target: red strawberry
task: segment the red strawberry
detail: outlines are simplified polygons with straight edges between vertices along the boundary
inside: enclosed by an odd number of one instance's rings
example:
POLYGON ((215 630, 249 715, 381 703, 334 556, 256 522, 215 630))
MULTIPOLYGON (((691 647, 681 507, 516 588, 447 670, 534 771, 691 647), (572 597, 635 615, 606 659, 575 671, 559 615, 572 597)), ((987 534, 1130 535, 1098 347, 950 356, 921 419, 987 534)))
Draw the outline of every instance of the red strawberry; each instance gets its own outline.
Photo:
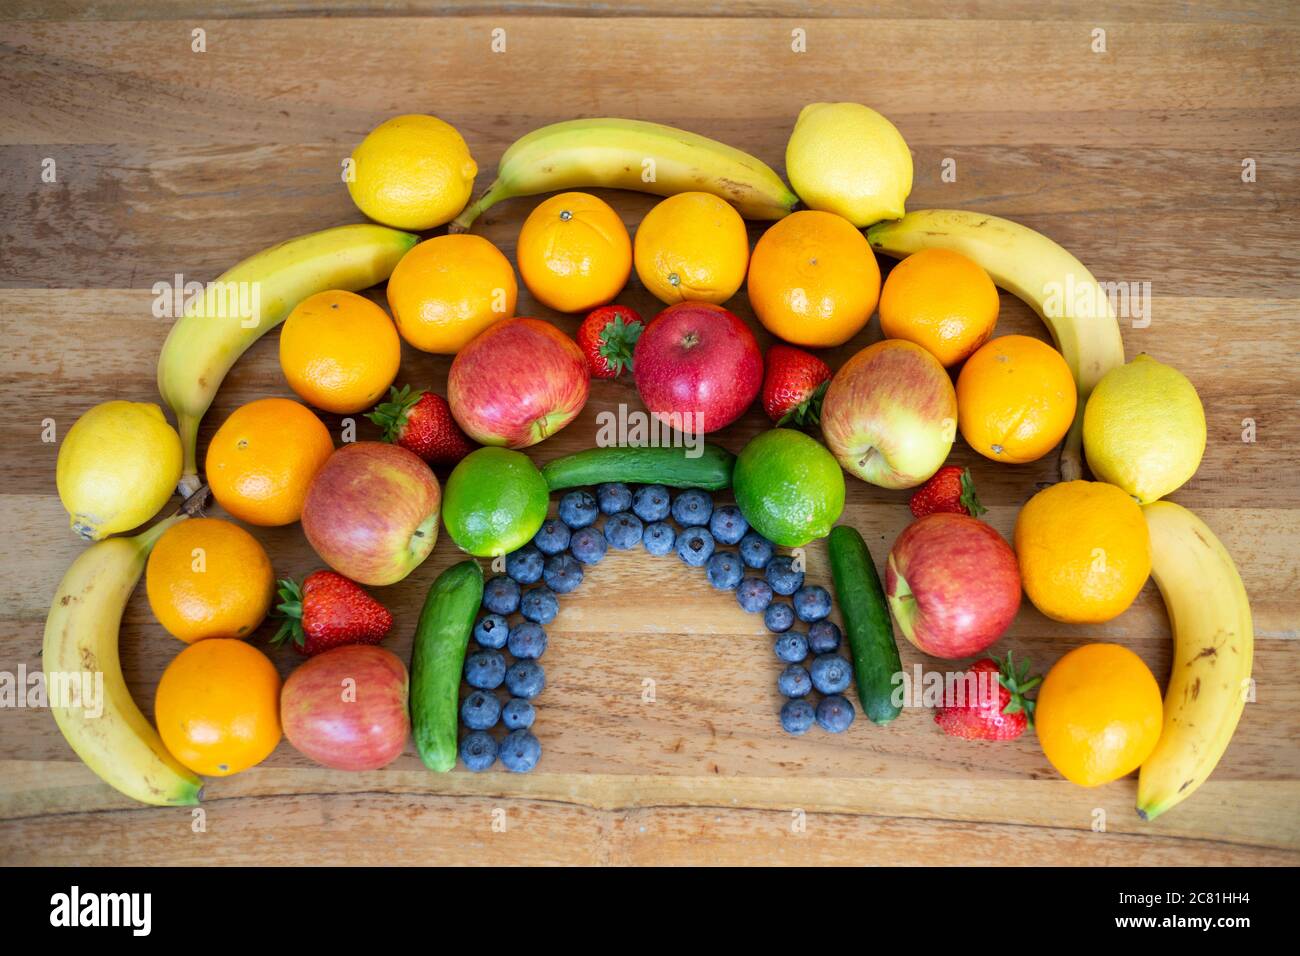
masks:
POLYGON ((432 465, 454 465, 475 447, 453 419, 446 399, 430 391, 413 391, 409 385, 401 389, 390 388, 389 401, 381 404, 365 417, 384 429, 383 440, 408 449, 432 465))
MULTIPOLYGON (((964 706, 947 706, 938 708, 935 713, 935 721, 946 735, 967 739, 982 740, 1007 740, 1017 738, 1027 729, 1033 729, 1032 716, 1035 702, 1023 696, 1042 681, 1040 677, 1029 677, 1029 663, 1017 671, 1008 652, 1005 662, 990 658, 979 659, 969 669, 970 673, 996 675, 998 689, 996 702, 977 684, 976 700, 966 699, 964 706)), ((992 675, 982 680, 991 681, 992 675)))
POLYGON ((615 379, 624 369, 631 370, 634 347, 644 327, 641 317, 633 310, 625 306, 611 305, 594 309, 582 322, 576 334, 576 341, 586 357, 591 377, 598 379, 615 379))
POLYGON ((943 466, 910 498, 910 508, 914 517, 919 518, 932 513, 954 513, 976 516, 985 513, 986 509, 979 502, 969 469, 964 469, 958 466, 943 466))
POLYGON ((391 613, 353 581, 332 571, 322 570, 310 574, 300 587, 292 580, 281 580, 277 586, 281 601, 276 610, 285 619, 271 642, 280 645, 291 639, 294 648, 298 653, 309 657, 338 646, 353 644, 378 644, 394 624, 391 613))
POLYGON ((793 425, 797 427, 818 424, 822 400, 832 374, 828 365, 819 358, 803 350, 784 344, 776 344, 767 349, 766 368, 762 389, 763 408, 771 420, 780 425, 793 425))

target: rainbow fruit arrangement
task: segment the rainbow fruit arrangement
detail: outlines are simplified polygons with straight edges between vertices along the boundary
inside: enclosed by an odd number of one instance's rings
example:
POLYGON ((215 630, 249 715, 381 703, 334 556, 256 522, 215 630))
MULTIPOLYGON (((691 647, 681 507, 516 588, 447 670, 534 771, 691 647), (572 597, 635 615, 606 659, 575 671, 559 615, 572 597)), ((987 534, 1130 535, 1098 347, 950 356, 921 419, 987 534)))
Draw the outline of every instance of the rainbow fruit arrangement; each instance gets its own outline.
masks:
POLYGON ((532 770, 541 756, 532 703, 544 686, 545 625, 606 549, 676 555, 765 621, 776 642, 786 732, 847 730, 856 710, 843 693, 856 676, 859 706, 879 726, 902 711, 895 628, 931 659, 968 660, 992 692, 934 704, 936 725, 954 738, 1007 740, 1034 728, 1047 758, 1066 779, 1092 787, 1139 770, 1137 811, 1149 820, 1189 796, 1217 765, 1241 716, 1251 673, 1252 629, 1248 599, 1229 554, 1199 518, 1164 498, 1194 475, 1206 445, 1206 418, 1194 386, 1179 372, 1143 354, 1126 364, 1118 323, 1103 289, 1077 259, 1046 236, 997 217, 954 210, 904 211, 912 180, 911 154, 896 127, 861 104, 812 104, 800 113, 784 157, 793 191, 760 159, 692 133, 629 119, 574 120, 533 131, 505 150, 492 185, 469 206, 478 167, 459 132, 434 116, 399 116, 374 129, 354 151, 350 195, 371 220, 289 240, 240 262, 189 303, 161 349, 157 385, 177 425, 157 405, 112 401, 85 412, 61 444, 56 482, 74 532, 92 542, 58 585, 45 630, 46 672, 103 671, 106 709, 96 718, 70 700, 53 712, 70 745, 109 784, 146 804, 196 803, 204 776, 228 776, 261 762, 284 737, 325 767, 377 770, 402 753, 409 735, 429 768, 532 770), (985 656, 1028 598, 1045 616, 1067 623, 1103 623, 1123 613, 1152 575, 1169 607, 1176 654, 1166 697, 1141 659, 1118 644, 1088 643, 1061 657, 1040 682, 1025 663, 985 656), (720 447, 599 447, 536 467, 524 452, 572 423, 597 380, 629 378, 654 421, 698 438, 734 423, 757 399, 774 425, 734 454, 720 447), (1035 493, 1020 511, 1011 544, 984 522, 969 470, 945 464, 958 436, 991 463, 1032 463, 1060 447, 1061 482, 1035 493), (118 662, 117 635, 125 603, 142 574, 156 619, 185 645, 160 678, 152 727, 129 696, 118 662), (296 400, 264 397, 232 412, 198 459, 197 429, 231 366, 258 338, 280 323, 279 362, 296 400), (431 582, 408 667, 380 645, 394 618, 370 592, 408 577, 436 547, 441 527, 467 558, 431 582), (861 535, 841 523, 847 474, 885 489, 911 489, 912 522, 892 545, 882 582, 861 535), (246 526, 300 525, 326 569, 278 583, 264 548, 243 526, 197 515, 208 495, 246 526), (469 228, 495 202, 545 193, 519 232, 516 262, 469 228), (446 396, 395 385, 404 346, 452 357, 446 396), (1001 287, 1035 308, 1057 344, 996 332, 1001 287), (632 188, 665 196, 630 234, 619 215, 586 187, 632 188), (249 639, 269 614, 304 660, 286 681, 249 639), (801 548, 825 536, 844 631, 829 621, 831 592, 804 579, 801 548), (311 407, 335 414, 367 413, 384 438, 339 446, 311 407), (544 319, 518 316, 515 266, 531 296, 554 311, 586 314, 575 340, 544 319), (833 369, 812 351, 849 343, 878 311, 883 337, 833 369), (633 273, 667 307, 649 321, 616 301, 633 273), (743 286, 759 323, 778 340, 764 352, 750 327, 724 306, 743 286), (175 487, 186 497, 180 511, 127 538, 165 506, 175 487), (253 315, 229 307, 235 290, 257 289, 253 315), (744 220, 774 220, 751 250, 744 220), (388 309, 357 293, 385 282, 388 309), (877 252, 899 260, 882 284, 877 252), (711 492, 730 489, 736 504, 715 506, 711 492), (479 558, 505 572, 485 580, 479 558))

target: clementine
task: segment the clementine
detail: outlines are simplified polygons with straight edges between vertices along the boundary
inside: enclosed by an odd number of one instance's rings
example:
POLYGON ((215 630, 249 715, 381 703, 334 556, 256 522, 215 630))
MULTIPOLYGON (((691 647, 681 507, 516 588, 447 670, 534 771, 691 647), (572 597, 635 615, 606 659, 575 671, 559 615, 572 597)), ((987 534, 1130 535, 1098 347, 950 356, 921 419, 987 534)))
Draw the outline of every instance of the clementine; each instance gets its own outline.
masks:
POLYGON ((914 253, 897 264, 885 280, 879 302, 881 328, 885 337, 909 340, 931 352, 945 367, 951 367, 969 356, 989 339, 996 324, 999 310, 999 299, 996 286, 982 267, 962 254, 948 249, 930 248, 914 253))
POLYGON ((279 345, 280 365, 292 390, 303 400, 320 409, 339 414, 350 414, 370 408, 384 395, 398 373, 402 344, 394 325, 381 307, 352 291, 332 290, 309 296, 294 308, 282 327, 279 345))
POLYGON ((685 192, 666 198, 648 213, 637 228, 634 244, 634 264, 642 284, 661 301, 670 305, 686 300, 722 304, 736 293, 744 281, 749 259, 748 235, 744 221, 736 209, 719 197, 704 192, 685 192))
POLYGON ((526 219, 519 235, 516 252, 520 273, 527 288, 542 303, 561 312, 584 312, 611 301, 627 282, 632 266, 632 245, 625 225, 611 206, 595 196, 578 191, 557 195, 539 204, 526 219))

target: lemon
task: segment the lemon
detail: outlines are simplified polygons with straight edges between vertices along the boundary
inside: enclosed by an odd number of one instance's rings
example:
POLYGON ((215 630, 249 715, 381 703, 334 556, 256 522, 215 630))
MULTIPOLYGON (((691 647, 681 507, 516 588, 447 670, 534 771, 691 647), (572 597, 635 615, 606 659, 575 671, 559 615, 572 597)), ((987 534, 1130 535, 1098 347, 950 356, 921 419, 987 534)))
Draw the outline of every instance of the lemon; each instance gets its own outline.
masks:
POLYGON ((1083 442, 1089 467, 1097 478, 1117 486, 1144 505, 1162 498, 1184 484, 1197 470, 1206 446, 1207 428, 1203 406, 1193 385, 1181 372, 1142 353, 1131 362, 1112 369, 1095 385, 1084 411, 1083 442))
POLYGON ((634 263, 638 276, 648 290, 663 302, 670 305, 687 300, 721 304, 730 299, 744 282, 749 261, 748 236, 744 220, 730 204, 714 195, 701 192, 685 192, 665 199, 646 214, 636 231, 634 246, 634 263))
POLYGON ((367 216, 385 225, 406 230, 426 230, 449 222, 465 207, 471 195, 477 167, 462 136, 448 123, 429 115, 410 114, 394 117, 372 130, 353 152, 353 175, 348 182, 349 191, 358 208, 367 216))
POLYGON ((895 126, 878 112, 858 103, 815 103, 803 107, 786 147, 786 172, 796 193, 810 209, 837 213, 861 229, 882 220, 902 218, 912 186, 913 167, 910 149, 895 126))
POLYGON ((66 434, 59 450, 56 468, 56 485, 74 532, 88 540, 99 540, 111 534, 135 528, 156 514, 167 502, 182 473, 182 447, 180 438, 157 404, 110 400, 85 412, 66 434))

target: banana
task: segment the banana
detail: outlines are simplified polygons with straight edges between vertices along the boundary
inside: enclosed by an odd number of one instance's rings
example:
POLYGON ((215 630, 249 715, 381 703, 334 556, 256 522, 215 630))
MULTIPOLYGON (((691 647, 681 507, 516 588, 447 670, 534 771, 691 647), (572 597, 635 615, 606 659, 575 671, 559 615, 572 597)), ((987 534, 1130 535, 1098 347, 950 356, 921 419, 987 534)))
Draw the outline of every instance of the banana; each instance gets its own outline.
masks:
POLYGON ((152 805, 191 805, 200 802, 203 781, 169 754, 157 732, 134 703, 123 677, 119 661, 118 640, 122 612, 144 569, 149 552, 164 531, 188 515, 184 509, 135 537, 112 537, 93 544, 72 563, 57 588, 45 626, 42 660, 51 709, 62 733, 78 756, 103 780, 130 798, 152 805))
POLYGON ((514 142, 501 156, 496 179, 482 196, 459 215, 450 228, 453 233, 468 230, 478 216, 501 200, 560 190, 587 187, 620 188, 667 196, 686 191, 706 191, 731 203, 746 219, 773 220, 786 216, 800 200, 771 168, 754 156, 698 134, 655 123, 614 117, 565 121, 536 129, 514 142))
POLYGON ((1218 538, 1196 515, 1174 502, 1160 500, 1142 508, 1151 534, 1152 574, 1166 604, 1174 639, 1174 658, 1164 704, 1162 733, 1154 751, 1140 768, 1136 811, 1145 820, 1152 820, 1187 798, 1207 779, 1225 751, 1241 717, 1248 694, 1253 654, 1253 625, 1248 597, 1234 562, 1218 538))
POLYGON ((866 230, 872 248, 898 259, 930 247, 957 251, 983 266, 996 284, 1029 304, 1045 322, 1073 374, 1078 391, 1077 413, 1061 453, 1061 479, 1067 481, 1082 478, 1082 423, 1086 401, 1094 386, 1108 370, 1125 362, 1119 325, 1106 292, 1078 259, 1054 241, 1032 229, 1006 219, 963 210, 917 210, 899 220, 879 223, 866 230))
POLYGON ((194 493, 200 483, 196 456, 197 428, 230 368, 257 339, 284 320, 293 307, 313 293, 334 289, 359 291, 387 279, 402 256, 420 239, 416 235, 372 224, 357 224, 328 229, 285 241, 245 259, 206 286, 203 296, 195 296, 169 333, 158 361, 158 384, 161 395, 175 413, 184 450, 184 466, 178 489, 184 498, 194 493))

